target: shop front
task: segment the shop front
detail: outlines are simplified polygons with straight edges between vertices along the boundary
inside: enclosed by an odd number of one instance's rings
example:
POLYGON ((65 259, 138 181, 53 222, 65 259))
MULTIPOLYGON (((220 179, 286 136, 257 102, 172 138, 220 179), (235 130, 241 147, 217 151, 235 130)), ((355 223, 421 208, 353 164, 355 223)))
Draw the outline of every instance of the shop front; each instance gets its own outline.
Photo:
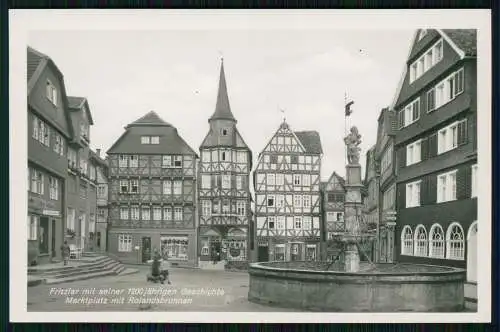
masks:
POLYGON ((265 261, 266 257, 268 261, 315 261, 319 258, 320 242, 314 242, 295 240, 290 241, 288 240, 275 240, 268 244, 259 241, 259 261, 265 261))

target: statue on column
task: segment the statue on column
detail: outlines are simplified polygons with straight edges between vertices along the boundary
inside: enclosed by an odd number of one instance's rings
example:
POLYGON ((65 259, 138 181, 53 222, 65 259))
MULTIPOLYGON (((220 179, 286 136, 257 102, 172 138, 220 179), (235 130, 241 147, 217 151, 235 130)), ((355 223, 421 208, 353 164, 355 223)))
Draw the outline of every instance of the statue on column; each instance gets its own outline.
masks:
POLYGON ((358 164, 359 162, 361 147, 360 149, 359 144, 361 144, 361 136, 356 126, 352 126, 354 127, 351 127, 350 132, 344 139, 347 149, 347 155, 348 163, 351 164, 358 164))

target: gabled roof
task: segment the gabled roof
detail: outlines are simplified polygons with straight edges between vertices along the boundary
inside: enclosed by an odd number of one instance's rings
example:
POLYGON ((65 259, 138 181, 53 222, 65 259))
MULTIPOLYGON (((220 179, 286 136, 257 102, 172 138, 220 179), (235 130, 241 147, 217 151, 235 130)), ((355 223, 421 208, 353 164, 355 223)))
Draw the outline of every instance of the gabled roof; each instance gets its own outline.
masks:
POLYGON ((137 120, 128 125, 127 127, 138 126, 167 126, 171 127, 172 125, 164 121, 156 112, 152 111, 150 111, 145 115, 137 120))
POLYGON ((339 175, 334 171, 327 181, 322 183, 324 183, 323 191, 324 190, 325 190, 328 185, 334 178, 339 182, 341 186, 345 189, 345 179, 341 176, 339 175))
MULTIPOLYGON (((64 76, 52 59, 48 56, 28 46, 27 49, 27 96, 29 96, 33 88, 36 84, 45 68, 49 66, 60 81, 62 90, 61 93, 65 119, 67 128, 61 128, 55 121, 53 124, 56 128, 71 138, 74 134, 69 113, 66 110, 68 103, 64 79, 64 76)), ((27 106, 34 108, 32 104, 27 106)))
POLYGON ((88 120, 90 125, 94 125, 93 118, 89 108, 88 102, 87 98, 83 97, 69 96, 67 97, 68 101, 68 108, 72 111, 79 111, 83 108, 85 108, 86 114, 88 120))
MULTIPOLYGON (((444 38, 457 53, 461 59, 468 57, 473 57, 477 56, 477 31, 474 29, 436 29, 440 36, 444 38)), ((413 37, 409 46, 408 54, 405 60, 401 76, 392 102, 389 108, 393 109, 396 105, 408 70, 408 59, 409 59, 416 40, 421 29, 417 29, 414 33, 413 37)))
POLYGON ((153 110, 144 116, 133 122, 125 127, 125 131, 121 136, 110 148, 106 154, 166 154, 193 155, 197 157, 196 153, 184 140, 178 133, 177 129, 162 119, 153 110), (159 144, 141 144, 141 136, 159 136, 160 140, 159 144))
POLYGON ((225 76, 223 60, 221 60, 221 65, 219 83, 218 93, 217 98, 215 111, 211 117, 210 117, 209 121, 217 120, 218 119, 229 120, 237 122, 232 113, 230 107, 225 76))
POLYGON ((477 56, 477 29, 443 29, 442 32, 449 37, 454 44, 463 52, 464 52, 464 56, 477 56))
POLYGON ((319 133, 316 131, 296 131, 295 134, 302 144, 306 150, 307 153, 319 154, 323 154, 322 147, 319 133))

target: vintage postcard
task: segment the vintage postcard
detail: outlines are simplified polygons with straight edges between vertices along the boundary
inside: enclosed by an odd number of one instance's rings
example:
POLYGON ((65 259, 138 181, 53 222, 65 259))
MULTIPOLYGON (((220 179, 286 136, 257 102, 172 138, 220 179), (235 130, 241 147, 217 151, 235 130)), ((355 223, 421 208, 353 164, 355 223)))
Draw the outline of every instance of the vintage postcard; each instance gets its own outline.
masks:
POLYGON ((398 11, 149 11, 15 10, 10 13, 11 256, 11 320, 29 322, 153 322, 484 322, 490 321, 491 171, 491 48, 490 11, 481 10, 433 11, 404 10, 398 11))

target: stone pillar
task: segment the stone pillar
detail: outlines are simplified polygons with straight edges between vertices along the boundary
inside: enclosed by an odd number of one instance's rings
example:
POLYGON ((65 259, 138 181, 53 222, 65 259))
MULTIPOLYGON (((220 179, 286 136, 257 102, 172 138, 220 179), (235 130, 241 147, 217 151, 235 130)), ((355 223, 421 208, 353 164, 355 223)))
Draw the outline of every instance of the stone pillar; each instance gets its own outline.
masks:
POLYGON ((360 259, 357 243, 359 240, 361 234, 360 223, 362 212, 361 188, 363 187, 361 180, 361 164, 346 164, 346 181, 345 185, 346 191, 346 196, 344 206, 345 233, 343 237, 343 241, 345 246, 345 272, 358 272, 360 259))

